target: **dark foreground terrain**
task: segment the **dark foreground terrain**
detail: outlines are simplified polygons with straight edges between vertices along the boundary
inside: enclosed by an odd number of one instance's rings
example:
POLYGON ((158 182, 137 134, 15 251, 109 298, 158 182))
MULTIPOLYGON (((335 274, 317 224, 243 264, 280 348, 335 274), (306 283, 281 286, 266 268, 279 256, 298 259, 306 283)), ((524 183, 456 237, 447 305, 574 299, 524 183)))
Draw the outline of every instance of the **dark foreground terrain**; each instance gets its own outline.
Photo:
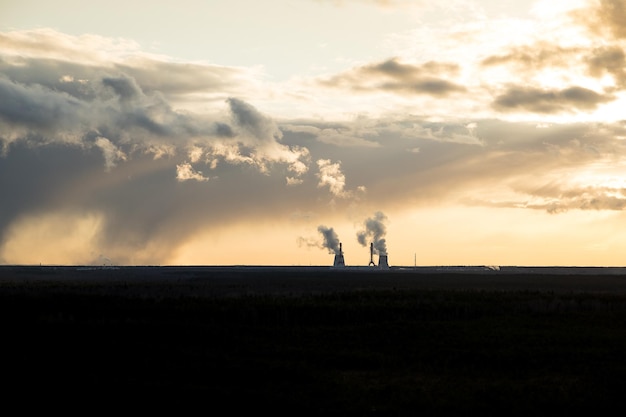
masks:
POLYGON ((606 411, 626 404, 626 273, 620 269, 532 269, 430 268, 379 270, 354 269, 339 271, 326 268, 94 268, 0 267, 0 323, 2 327, 2 360, 3 402, 27 396, 26 408, 45 396, 55 398, 52 408, 72 406, 79 399, 89 399, 92 409, 140 406, 145 410, 174 405, 179 408, 202 405, 201 414, 240 415, 244 413, 304 415, 448 415, 474 414, 539 415, 606 411))

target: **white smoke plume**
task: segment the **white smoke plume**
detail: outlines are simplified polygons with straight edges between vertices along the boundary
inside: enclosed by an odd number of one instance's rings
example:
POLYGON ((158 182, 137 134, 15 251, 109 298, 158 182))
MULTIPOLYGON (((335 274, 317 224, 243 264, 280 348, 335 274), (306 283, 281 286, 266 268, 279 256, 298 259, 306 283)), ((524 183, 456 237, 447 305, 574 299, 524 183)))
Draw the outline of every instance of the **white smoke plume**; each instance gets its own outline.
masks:
POLYGON ((357 241, 363 246, 367 246, 369 241, 373 242, 374 249, 380 254, 387 254, 386 240, 384 237, 386 233, 386 227, 383 222, 387 220, 387 217, 381 212, 379 211, 373 214, 374 216, 365 220, 364 225, 365 230, 363 230, 357 233, 357 241))
POLYGON ((327 227, 323 225, 319 225, 317 230, 323 235, 323 240, 322 247, 328 249, 330 253, 337 255, 341 254, 340 253, 340 242, 337 234, 332 227, 327 227))

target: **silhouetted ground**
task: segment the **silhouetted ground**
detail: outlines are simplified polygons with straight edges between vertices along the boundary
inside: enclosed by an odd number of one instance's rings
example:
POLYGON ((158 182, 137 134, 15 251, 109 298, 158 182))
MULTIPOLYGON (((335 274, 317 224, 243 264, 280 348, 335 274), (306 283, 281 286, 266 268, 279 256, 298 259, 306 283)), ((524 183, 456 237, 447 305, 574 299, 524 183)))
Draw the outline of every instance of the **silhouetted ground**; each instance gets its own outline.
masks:
POLYGON ((145 410, 174 405, 180 408, 201 403, 208 414, 275 413, 295 415, 454 415, 476 413, 519 415, 539 415, 605 411, 624 404, 626 391, 626 280, 621 269, 504 269, 497 271, 474 268, 339 271, 326 268, 139 268, 99 269, 36 267, 0 267, 0 313, 5 401, 25 393, 34 399, 50 393, 62 404, 88 398, 96 409, 131 403, 145 410))

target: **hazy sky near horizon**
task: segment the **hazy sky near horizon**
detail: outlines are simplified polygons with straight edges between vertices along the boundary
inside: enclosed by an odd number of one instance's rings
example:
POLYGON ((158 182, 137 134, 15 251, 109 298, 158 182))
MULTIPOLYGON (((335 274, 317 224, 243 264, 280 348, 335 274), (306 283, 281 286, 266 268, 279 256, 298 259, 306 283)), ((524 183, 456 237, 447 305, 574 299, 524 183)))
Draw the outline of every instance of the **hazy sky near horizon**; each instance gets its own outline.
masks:
POLYGON ((452 1, 439 3, 404 0, 133 1, 5 0, 0 5, 0 264, 225 264, 331 265, 333 246, 342 241, 347 265, 365 265, 369 260, 369 242, 388 252, 390 265, 624 265, 626 236, 621 230, 626 221, 626 0, 452 1))

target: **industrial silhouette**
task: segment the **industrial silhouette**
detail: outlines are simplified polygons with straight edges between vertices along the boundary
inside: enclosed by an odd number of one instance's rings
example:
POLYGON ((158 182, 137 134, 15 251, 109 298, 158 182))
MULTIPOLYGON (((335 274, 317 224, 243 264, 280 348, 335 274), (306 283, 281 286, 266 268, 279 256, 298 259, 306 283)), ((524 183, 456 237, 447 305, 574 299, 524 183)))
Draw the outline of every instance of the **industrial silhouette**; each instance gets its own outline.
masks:
MULTIPOLYGON (((388 255, 385 253, 379 251, 378 266, 374 261, 374 254, 375 250, 373 242, 370 245, 370 260, 368 266, 371 267, 386 268, 390 268, 388 262, 388 255)), ((342 243, 339 243, 338 250, 336 251, 334 256, 333 267, 346 267, 345 263, 344 254, 342 248, 342 243)))
POLYGON ((342 248, 342 244, 340 241, 339 245, 339 249, 338 253, 336 253, 334 258, 333 267, 345 267, 345 262, 343 253, 342 248))

